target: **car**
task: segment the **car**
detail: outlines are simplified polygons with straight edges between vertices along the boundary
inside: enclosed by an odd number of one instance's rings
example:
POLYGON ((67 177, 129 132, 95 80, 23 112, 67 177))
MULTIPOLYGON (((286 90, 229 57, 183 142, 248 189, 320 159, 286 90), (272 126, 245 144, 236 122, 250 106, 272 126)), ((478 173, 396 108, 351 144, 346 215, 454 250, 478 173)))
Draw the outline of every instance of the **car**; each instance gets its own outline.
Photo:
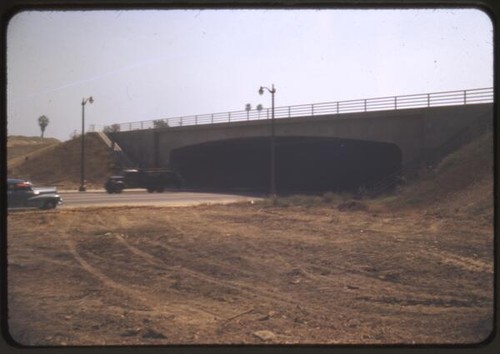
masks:
POLYGON ((103 186, 108 193, 121 193, 124 189, 131 188, 144 188, 151 193, 156 192, 161 193, 167 188, 174 188, 179 189, 182 185, 182 180, 179 174, 172 170, 161 168, 151 168, 147 169, 129 169, 122 171, 122 174, 109 177, 103 186))
POLYGON ((52 187, 34 188, 31 182, 23 179, 12 178, 8 178, 7 183, 8 209, 21 208, 55 209, 59 205, 63 203, 61 196, 57 192, 57 187, 52 187))

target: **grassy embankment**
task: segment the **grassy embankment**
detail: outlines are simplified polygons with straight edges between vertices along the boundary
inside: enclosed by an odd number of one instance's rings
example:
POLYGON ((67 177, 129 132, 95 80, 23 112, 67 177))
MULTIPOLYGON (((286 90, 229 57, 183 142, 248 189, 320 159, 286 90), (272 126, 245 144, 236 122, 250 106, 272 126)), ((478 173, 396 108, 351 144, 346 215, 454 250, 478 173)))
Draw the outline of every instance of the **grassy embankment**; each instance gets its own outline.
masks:
MULTIPOLYGON (((30 137, 9 136, 7 145, 8 164, 8 176, 14 178, 22 178, 30 180, 36 185, 47 185, 56 186, 60 189, 77 189, 80 183, 81 139, 78 137, 62 143, 54 139, 45 139, 30 137)), ((100 188, 108 176, 112 174, 114 163, 111 152, 96 134, 86 134, 85 147, 85 175, 88 188, 100 188)))

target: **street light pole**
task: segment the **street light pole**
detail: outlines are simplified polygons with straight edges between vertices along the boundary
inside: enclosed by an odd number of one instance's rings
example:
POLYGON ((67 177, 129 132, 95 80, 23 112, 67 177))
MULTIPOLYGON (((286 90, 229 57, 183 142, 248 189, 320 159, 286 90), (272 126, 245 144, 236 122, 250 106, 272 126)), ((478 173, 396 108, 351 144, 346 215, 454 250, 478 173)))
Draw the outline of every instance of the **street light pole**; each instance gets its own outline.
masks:
POLYGON ((274 202, 276 199, 276 176, 275 171, 276 167, 275 158, 275 102, 275 96, 276 90, 273 83, 271 89, 261 86, 258 92, 261 96, 264 92, 264 89, 271 93, 272 97, 272 106, 271 125, 271 129, 270 148, 271 152, 270 159, 270 195, 274 202))
POLYGON ((80 184, 79 191, 82 192, 86 191, 85 174, 84 166, 85 154, 85 139, 84 141, 85 135, 85 105, 88 101, 92 104, 94 100, 93 99, 91 95, 90 97, 82 99, 82 126, 81 145, 80 174, 80 184))

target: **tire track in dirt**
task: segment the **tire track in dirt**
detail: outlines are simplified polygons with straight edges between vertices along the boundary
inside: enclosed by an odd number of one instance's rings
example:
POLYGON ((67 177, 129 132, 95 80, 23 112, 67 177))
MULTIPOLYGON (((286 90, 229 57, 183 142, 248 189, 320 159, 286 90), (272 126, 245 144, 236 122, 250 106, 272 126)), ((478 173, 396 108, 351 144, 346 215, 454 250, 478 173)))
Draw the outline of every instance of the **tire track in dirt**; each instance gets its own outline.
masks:
MULTIPOLYGON (((327 267, 317 264, 309 262, 309 268, 303 262, 301 267, 296 267, 303 277, 316 280, 319 285, 315 288, 319 291, 330 289, 341 284, 345 289, 363 291, 372 287, 381 288, 385 294, 401 294, 405 299, 410 293, 424 303, 428 300, 429 293, 437 294, 438 289, 440 298, 451 298, 450 303, 464 301, 463 299, 453 297, 454 289, 443 291, 434 287, 426 287, 421 284, 406 280, 400 278, 400 273, 403 277, 406 271, 402 268, 396 269, 397 268, 388 269, 383 267, 370 269, 370 267, 353 264, 350 267, 337 264, 327 267), (452 296, 450 297, 449 291, 452 291, 452 296), (371 283, 367 283, 368 278, 371 283), (363 284, 361 287, 357 284, 363 284)), ((360 300, 375 301, 370 298, 366 297, 359 297, 360 300)), ((430 297, 435 301, 434 296, 430 297)))
MULTIPOLYGON (((267 249, 271 252, 275 251, 275 256, 283 263, 288 264, 293 268, 290 273, 297 273, 302 279, 311 281, 315 284, 308 283, 308 292, 323 291, 339 287, 339 275, 343 278, 343 283, 340 287, 346 289, 352 283, 347 279, 356 278, 361 279, 365 278, 369 278, 372 282, 382 284, 385 289, 400 292, 407 288, 410 292, 414 287, 385 279, 380 277, 380 274, 343 266, 337 264, 329 268, 320 266, 314 263, 308 262, 307 263, 301 262, 301 266, 295 266, 280 255, 276 247, 267 249), (328 275, 317 274, 318 270, 330 274, 328 275), (306 270, 307 267, 314 270, 306 270)), ((304 306, 302 301, 294 301, 283 292, 278 293, 264 290, 262 286, 256 287, 255 288, 247 285, 238 284, 205 274, 205 273, 180 266, 169 267, 155 256, 141 250, 131 244, 120 235, 115 235, 119 241, 133 253, 142 257, 148 262, 153 265, 162 267, 170 271, 174 270, 198 280, 223 288, 227 288, 242 294, 243 296, 253 298, 257 296, 266 301, 271 300, 282 305, 304 306)), ((157 242, 149 242, 156 247, 165 249, 178 254, 177 250, 188 251, 189 249, 185 247, 176 247, 170 246, 157 242)), ((311 310, 315 307, 317 311, 322 311, 321 306, 314 306, 311 302, 307 307, 311 310)), ((217 262, 222 265, 228 268, 228 265, 222 262, 217 262)), ((189 259, 185 259, 182 263, 189 263, 189 259)), ((288 271, 283 277, 291 276, 288 271)), ((359 280, 360 284, 365 281, 359 280)))
POLYGON ((201 309, 194 310, 194 309, 184 304, 178 304, 169 301, 166 305, 161 305, 164 301, 159 297, 146 292, 142 290, 138 290, 131 288, 132 284, 123 284, 116 282, 86 261, 77 251, 77 245, 68 239, 66 241, 69 251, 82 268, 84 270, 92 276, 98 279, 105 287, 110 288, 122 293, 139 302, 146 309, 141 311, 146 311, 151 315, 159 312, 162 315, 173 315, 177 317, 182 317, 186 316, 186 313, 193 313, 199 317, 203 317, 212 319, 214 315, 212 312, 201 309))
MULTIPOLYGON (((250 286, 223 280, 221 278, 208 275, 202 272, 179 266, 169 266, 157 256, 144 251, 133 245, 117 232, 111 235, 132 253, 143 259, 148 263, 168 272, 167 276, 177 273, 184 277, 190 277, 218 287, 232 290, 246 298, 261 297, 263 303, 271 300, 287 307, 301 304, 301 302, 293 301, 282 292, 278 293, 264 290, 261 286, 257 289, 250 286)), ((300 271, 300 276, 319 284, 312 284, 311 292, 315 288, 324 288, 324 285, 338 286, 338 277, 318 274, 318 270, 330 273, 342 274, 342 278, 346 279, 351 275, 371 278, 374 282, 383 282, 393 290, 402 291, 403 284, 391 282, 379 278, 378 274, 358 269, 342 266, 338 264, 326 267, 310 262, 305 265, 302 261, 300 267, 293 267, 300 271)), ((155 300, 154 302, 144 300, 145 292, 131 289, 129 284, 125 284, 115 281, 93 266, 78 253, 75 246, 72 253, 75 258, 86 271, 95 276, 107 286, 125 293, 134 298, 141 299, 143 305, 157 304, 162 303, 155 300)), ((179 247, 169 246, 159 242, 150 242, 151 245, 165 249, 174 253, 182 253, 177 251, 179 247)), ((182 229, 176 227, 176 231, 181 235, 187 235, 182 229)), ((280 255, 279 257, 281 262, 293 265, 280 255)), ((277 251, 278 246, 270 247, 269 252, 277 251)), ((186 309, 175 314, 186 316, 186 309)), ((214 314, 198 307, 199 312, 214 314)), ((225 267, 230 267, 225 262, 216 262, 225 267)), ((189 251, 189 247, 180 247, 181 251, 189 251)), ((180 310, 183 306, 179 304, 175 306, 180 310)), ((99 258, 106 260, 99 255, 95 254, 99 258)), ((152 297, 152 293, 147 296, 152 297)), ((453 259, 457 260, 455 255, 453 259)), ((190 262, 181 262, 185 264, 190 262)))
POLYGON ((137 299, 145 305, 146 305, 145 301, 143 300, 140 292, 131 288, 130 285, 125 286, 120 283, 116 282, 93 266, 89 263, 78 253, 76 244, 68 239, 66 241, 68 249, 71 254, 81 267, 84 270, 92 276, 96 278, 106 287, 114 289, 126 294, 136 299, 137 299))
MULTIPOLYGON (((146 292, 131 289, 129 284, 123 285, 114 281, 84 260, 78 253, 75 246, 72 250, 76 260, 92 275, 96 277, 100 280, 107 286, 115 289, 135 298, 140 298, 149 308, 151 303, 155 304, 154 308, 147 310, 133 310, 136 312, 146 312, 150 313, 160 310, 163 314, 165 307, 169 307, 168 313, 174 314, 176 318, 181 319, 185 323, 191 322, 190 318, 201 318, 200 314, 203 314, 205 318, 209 321, 216 319, 225 320, 225 318, 234 314, 233 312, 228 312, 226 308, 218 308, 217 314, 195 303, 191 302, 189 304, 170 301, 164 306, 158 306, 163 301, 159 296, 155 296, 150 293, 147 294, 148 299, 145 299, 146 292), (175 308, 175 312, 171 310, 175 308)), ((187 273, 195 278, 207 281, 209 279, 203 277, 199 274, 181 266, 169 267, 149 254, 131 245, 120 235, 114 234, 115 238, 132 253, 140 257, 150 264, 164 270, 171 271, 171 274, 180 272, 187 273)), ((106 259, 98 255, 94 255, 101 259, 106 259)), ((219 282, 215 281, 216 285, 220 286, 219 282)), ((237 309, 235 313, 241 313, 237 309)))
POLYGON ((465 271, 478 272, 493 273, 493 265, 480 260, 471 258, 472 257, 460 256, 449 252, 443 251, 433 251, 425 250, 423 252, 428 254, 441 260, 442 263, 451 265, 460 268, 465 271))
MULTIPOLYGON (((307 286, 307 296, 312 300, 315 294, 341 287, 347 294, 346 298, 338 299, 337 307, 347 306, 351 301, 351 297, 356 294, 351 290, 360 288, 348 286, 353 283, 364 283, 367 289, 374 285, 367 285, 364 280, 354 280, 369 278, 375 284, 382 284, 388 294, 392 291, 398 293, 408 291, 414 291, 414 287, 380 278, 378 274, 373 274, 367 271, 335 265, 333 275, 332 268, 322 267, 310 262, 295 266, 279 254, 280 262, 288 264, 293 268, 292 273, 298 273, 303 280, 300 286, 307 286), (316 274, 319 267, 330 275, 316 274), (306 270, 306 268, 314 269, 314 271, 306 270)), ((309 301, 305 307, 303 301, 294 299, 286 295, 286 289, 281 288, 280 292, 266 291, 261 285, 254 287, 247 285, 238 284, 220 279, 195 270, 180 266, 168 267, 156 256, 143 251, 134 246, 120 235, 115 235, 131 252, 142 257, 152 265, 164 267, 169 270, 174 270, 181 273, 184 279, 190 277, 221 288, 226 288, 237 291, 244 299, 261 298, 260 303, 273 304, 277 307, 291 311, 297 308, 307 308, 308 313, 324 314, 324 303, 309 301)), ((190 249, 183 247, 177 248, 157 242, 153 242, 149 244, 177 253, 178 248, 184 252, 190 249)), ((277 247, 267 250, 278 254, 277 247)), ((282 277, 291 276, 289 272, 282 277)), ((187 259, 181 263, 190 263, 187 259)), ((286 283, 292 283, 286 279, 286 283)), ((219 262, 223 265, 228 266, 221 262, 219 262)))
MULTIPOLYGON (((278 294, 274 292, 262 289, 262 287, 252 287, 248 285, 238 284, 233 284, 232 282, 223 280, 182 266, 169 267, 167 266, 166 269, 171 270, 173 269, 191 277, 219 287, 224 287, 236 291, 237 294, 241 294, 248 298, 260 297, 266 301, 271 300, 282 305, 288 306, 292 305, 296 306, 300 306, 301 302, 294 301, 288 296, 282 293, 278 294)), ((117 237, 130 251, 144 258, 148 262, 156 266, 161 265, 166 266, 154 256, 138 249, 129 243, 122 237, 117 237)), ((158 244, 154 244, 157 246, 172 250, 176 248, 158 244)))
POLYGON ((72 268, 77 269, 79 269, 80 264, 76 263, 69 264, 67 260, 58 260, 53 258, 49 256, 41 255, 39 255, 39 259, 44 261, 45 262, 51 263, 55 265, 57 265, 66 269, 72 268))

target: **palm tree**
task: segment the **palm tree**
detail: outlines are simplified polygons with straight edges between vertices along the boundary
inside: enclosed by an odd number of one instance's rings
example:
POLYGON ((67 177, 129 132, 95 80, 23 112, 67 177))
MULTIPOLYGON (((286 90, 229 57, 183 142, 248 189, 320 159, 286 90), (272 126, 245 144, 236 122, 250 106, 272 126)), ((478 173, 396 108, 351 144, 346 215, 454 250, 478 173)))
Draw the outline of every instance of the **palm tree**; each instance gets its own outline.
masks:
POLYGON ((258 119, 260 119, 260 115, 262 110, 263 110, 263 108, 262 104, 258 104, 256 108, 258 112, 258 119))
POLYGON ((247 112, 247 120, 249 120, 249 113, 251 109, 251 104, 247 103, 249 104, 246 104, 245 109, 247 112))
POLYGON ((44 135, 44 132, 49 123, 49 118, 44 115, 43 115, 38 118, 38 123, 40 127, 41 131, 41 136, 43 139, 44 135))

